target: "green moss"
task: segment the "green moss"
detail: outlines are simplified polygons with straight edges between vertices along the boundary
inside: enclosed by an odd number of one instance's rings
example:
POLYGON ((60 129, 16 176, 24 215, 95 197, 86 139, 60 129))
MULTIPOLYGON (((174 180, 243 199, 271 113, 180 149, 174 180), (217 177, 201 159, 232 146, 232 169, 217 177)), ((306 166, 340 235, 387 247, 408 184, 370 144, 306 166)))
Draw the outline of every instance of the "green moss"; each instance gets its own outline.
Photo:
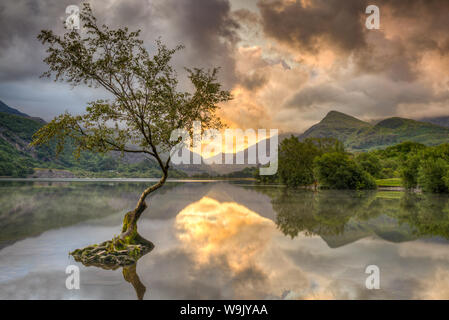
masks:
MULTIPOLYGON (((150 242, 139 244, 130 244, 116 236, 110 241, 103 242, 99 245, 94 245, 86 247, 82 249, 77 249, 70 253, 76 261, 80 262, 87 266, 93 265, 102 267, 106 265, 108 269, 115 266, 124 266, 133 264, 143 255, 152 250, 153 246, 150 242)), ((141 237, 137 235, 136 239, 140 239, 141 237)))

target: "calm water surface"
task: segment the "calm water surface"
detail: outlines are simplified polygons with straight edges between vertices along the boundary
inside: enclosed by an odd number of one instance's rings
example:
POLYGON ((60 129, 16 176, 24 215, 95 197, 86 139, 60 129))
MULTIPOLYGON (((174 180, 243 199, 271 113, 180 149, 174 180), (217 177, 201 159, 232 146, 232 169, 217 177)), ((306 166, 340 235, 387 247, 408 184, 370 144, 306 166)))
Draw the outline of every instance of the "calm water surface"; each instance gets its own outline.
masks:
POLYGON ((124 213, 133 208, 141 192, 148 182, 135 181, 57 182, 33 181, 0 181, 0 299, 135 299, 139 297, 150 299, 418 299, 449 299, 449 197, 417 195, 398 192, 371 192, 367 193, 326 191, 316 193, 305 191, 287 191, 281 187, 257 186, 245 183, 209 182, 170 182, 149 200, 149 206, 139 222, 139 233, 155 244, 155 248, 139 260, 135 268, 127 271, 132 276, 125 277, 122 268, 111 270, 83 266, 68 256, 68 252, 84 246, 108 240, 119 234, 124 213), (65 268, 72 263, 80 267, 81 290, 67 290, 65 268), (367 265, 378 265, 381 273, 381 289, 366 290, 367 265))

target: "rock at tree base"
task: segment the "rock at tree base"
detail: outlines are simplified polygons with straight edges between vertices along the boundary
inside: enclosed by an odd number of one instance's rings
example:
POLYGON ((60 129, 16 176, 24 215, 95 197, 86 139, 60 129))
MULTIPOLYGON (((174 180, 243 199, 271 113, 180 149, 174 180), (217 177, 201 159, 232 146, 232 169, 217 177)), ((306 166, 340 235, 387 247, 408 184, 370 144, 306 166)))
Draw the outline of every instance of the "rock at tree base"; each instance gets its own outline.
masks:
POLYGON ((69 254, 74 257, 75 261, 83 263, 86 266, 95 266, 107 269, 114 269, 119 267, 132 265, 136 263, 138 259, 153 249, 154 245, 150 242, 142 244, 127 244, 117 238, 110 241, 104 242, 98 245, 93 245, 80 249, 75 250, 69 254))

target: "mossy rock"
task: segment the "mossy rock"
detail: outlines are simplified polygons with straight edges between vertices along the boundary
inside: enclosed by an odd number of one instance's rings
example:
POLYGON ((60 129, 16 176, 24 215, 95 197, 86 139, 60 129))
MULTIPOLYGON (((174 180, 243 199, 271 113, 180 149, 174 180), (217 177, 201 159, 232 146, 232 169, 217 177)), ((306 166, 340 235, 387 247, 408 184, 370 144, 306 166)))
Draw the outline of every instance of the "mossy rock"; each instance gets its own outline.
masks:
POLYGON ((83 263, 86 266, 95 266, 107 269, 115 269, 119 267, 134 265, 142 256, 151 251, 155 247, 152 243, 147 241, 143 243, 134 244, 130 244, 117 237, 110 241, 106 241, 100 244, 88 246, 81 249, 77 249, 69 254, 74 257, 75 261, 83 263))

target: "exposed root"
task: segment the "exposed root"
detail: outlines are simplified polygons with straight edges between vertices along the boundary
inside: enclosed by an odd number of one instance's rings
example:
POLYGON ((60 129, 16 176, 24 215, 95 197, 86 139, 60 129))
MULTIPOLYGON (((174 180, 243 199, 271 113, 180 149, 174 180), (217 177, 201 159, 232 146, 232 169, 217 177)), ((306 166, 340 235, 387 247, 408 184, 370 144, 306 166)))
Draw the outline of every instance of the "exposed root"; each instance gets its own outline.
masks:
POLYGON ((139 243, 128 243, 118 237, 117 237, 109 241, 106 241, 100 244, 88 246, 84 248, 75 250, 70 253, 77 262, 81 262, 86 266, 96 266, 105 269, 110 269, 114 270, 120 267, 134 265, 138 259, 153 249, 154 245, 150 242, 146 240, 139 243))

